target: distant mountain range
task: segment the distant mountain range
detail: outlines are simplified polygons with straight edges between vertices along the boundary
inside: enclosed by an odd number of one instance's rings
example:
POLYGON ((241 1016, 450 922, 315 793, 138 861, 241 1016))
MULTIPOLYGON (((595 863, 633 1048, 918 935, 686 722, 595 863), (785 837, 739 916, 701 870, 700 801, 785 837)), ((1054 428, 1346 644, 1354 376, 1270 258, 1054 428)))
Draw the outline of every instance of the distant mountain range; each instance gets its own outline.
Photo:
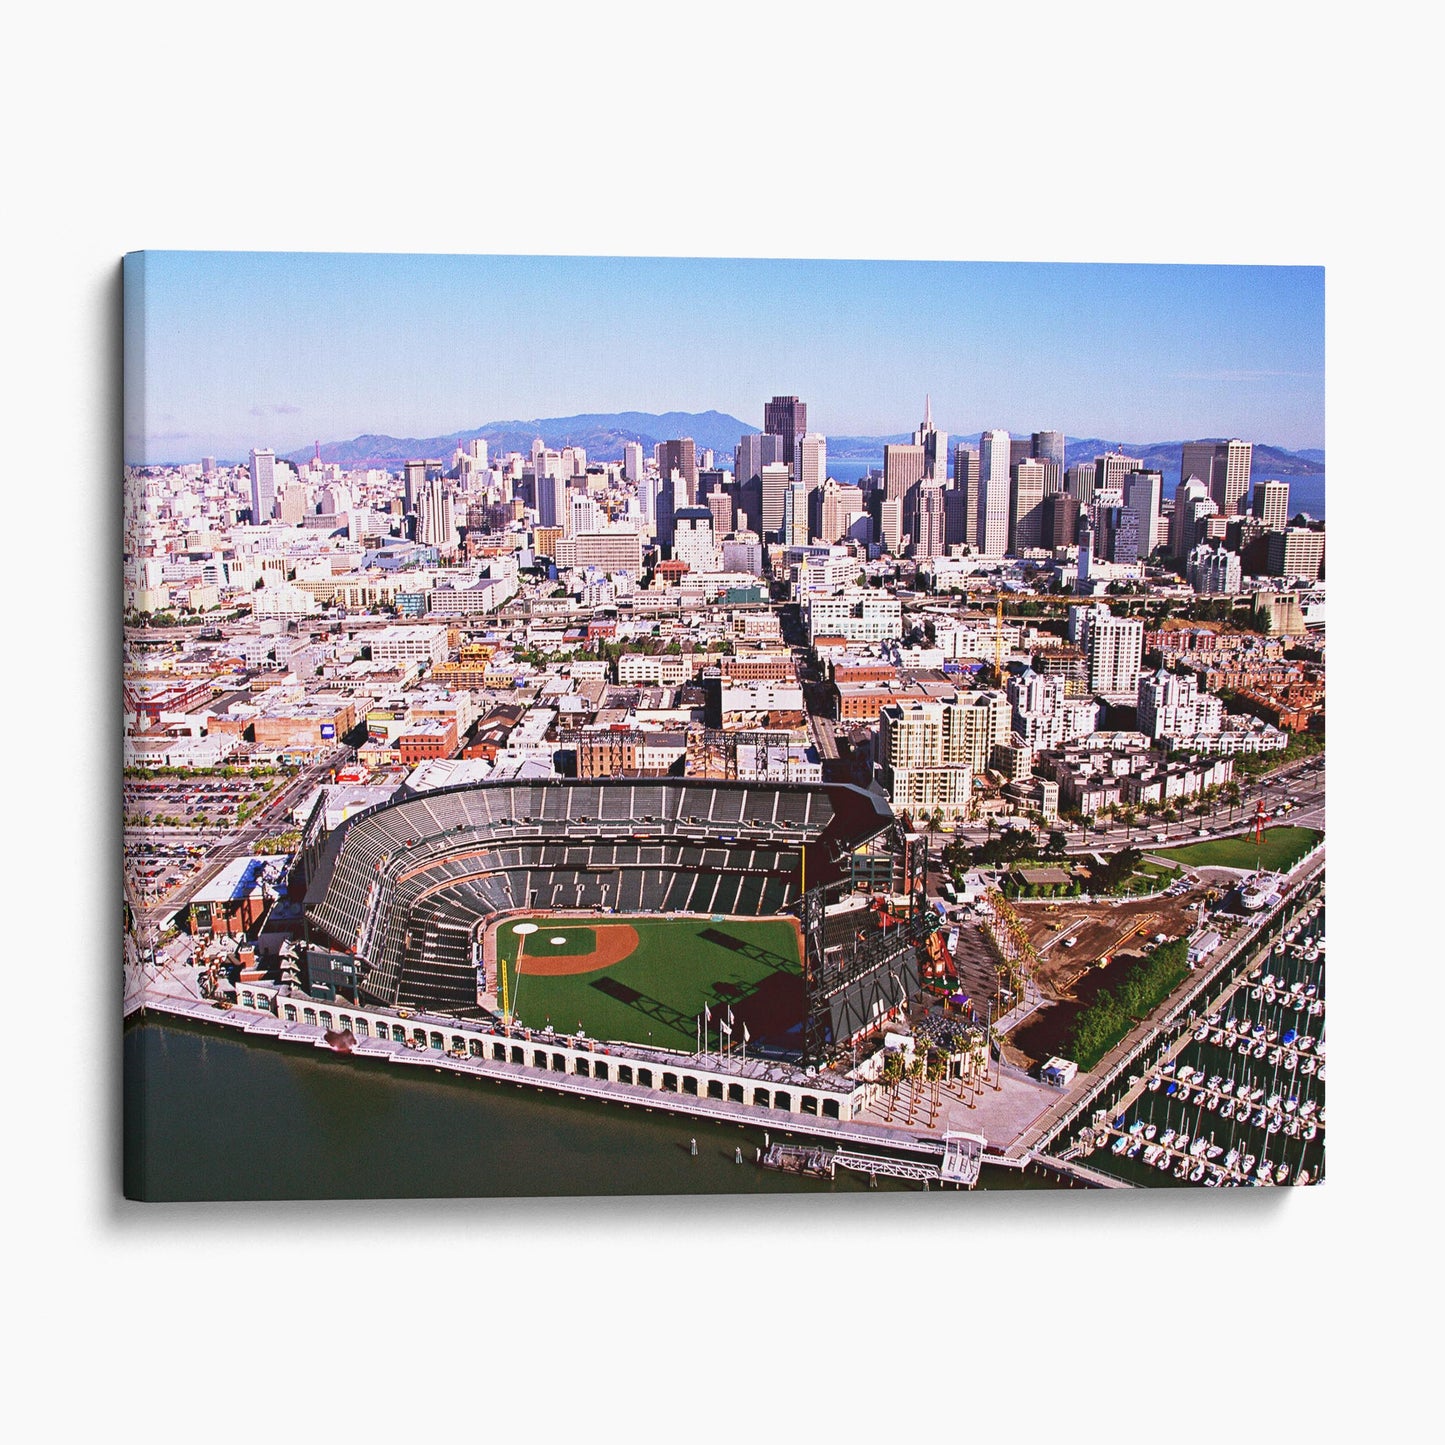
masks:
MULTIPOLYGON (((639 442, 649 456, 658 441, 691 436, 699 452, 712 448, 727 467, 740 437, 761 430, 726 414, 710 411, 702 413, 671 412, 662 414, 631 412, 489 422, 477 427, 426 438, 402 438, 368 434, 345 441, 321 444, 321 459, 352 469, 368 467, 395 468, 408 459, 428 458, 449 461, 454 450, 476 438, 485 438, 492 457, 514 451, 527 454, 538 437, 551 449, 580 445, 592 459, 619 460, 624 442, 639 442)), ((289 461, 310 461, 314 450, 304 448, 285 455, 289 461)))
MULTIPOLYGON (((714 450, 719 466, 729 467, 740 436, 756 434, 760 429, 719 411, 651 413, 628 411, 525 420, 504 420, 428 438, 401 438, 370 434, 321 445, 321 459, 351 469, 367 467, 395 468, 410 458, 449 460, 454 450, 476 438, 485 438, 493 457, 515 451, 527 454, 538 437, 550 448, 581 446, 592 460, 618 460, 625 441, 639 442, 649 456, 658 441, 691 436, 699 451, 714 450)), ((1109 450, 1121 451, 1162 472, 1167 486, 1178 482, 1184 441, 1136 443, 1090 438, 1066 438, 1066 466, 1095 458, 1109 450)), ((1252 468, 1256 477, 1288 478, 1323 474, 1325 453, 1318 449, 1292 451, 1255 442, 1252 468)), ((882 436, 828 436, 829 458, 881 461, 884 445, 910 442, 911 432, 882 436)), ((980 433, 950 436, 950 444, 978 445, 980 433)), ((287 454, 288 461, 310 461, 314 451, 304 448, 287 454)))

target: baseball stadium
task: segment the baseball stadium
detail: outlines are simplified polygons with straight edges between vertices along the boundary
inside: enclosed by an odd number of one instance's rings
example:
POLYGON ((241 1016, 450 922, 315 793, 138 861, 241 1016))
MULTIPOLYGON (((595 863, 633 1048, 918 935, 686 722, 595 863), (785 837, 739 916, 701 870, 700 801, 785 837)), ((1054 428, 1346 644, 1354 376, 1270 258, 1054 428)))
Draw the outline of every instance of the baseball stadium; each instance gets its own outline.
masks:
POLYGON ((909 841, 882 799, 849 785, 616 779, 480 784, 416 793, 353 815, 328 835, 314 817, 304 843, 307 949, 349 971, 358 1003, 561 1030, 600 1040, 687 1051, 725 1043, 781 1058, 820 1060, 868 1030, 919 986, 921 949, 935 918, 920 906, 892 907, 854 888, 857 858, 892 854, 892 875, 921 903, 921 849, 909 841))

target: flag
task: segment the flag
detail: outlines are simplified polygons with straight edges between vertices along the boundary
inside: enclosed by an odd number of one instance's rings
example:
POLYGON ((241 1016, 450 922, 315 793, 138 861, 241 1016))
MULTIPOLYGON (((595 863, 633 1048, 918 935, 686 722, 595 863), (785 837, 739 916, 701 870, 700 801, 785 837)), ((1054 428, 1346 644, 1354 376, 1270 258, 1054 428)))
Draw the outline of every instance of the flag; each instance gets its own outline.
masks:
POLYGON ((730 1022, 720 1019, 719 1024, 719 1033, 724 1034, 731 1035, 732 1030, 730 1022))
POLYGON ((750 1034, 746 1024, 744 1024, 742 1030, 743 1040, 744 1044, 750 1040, 750 1034))
POLYGON ((705 1004, 703 1012, 703 1019, 705 1024, 710 1022, 711 1016, 708 1006, 705 1004))

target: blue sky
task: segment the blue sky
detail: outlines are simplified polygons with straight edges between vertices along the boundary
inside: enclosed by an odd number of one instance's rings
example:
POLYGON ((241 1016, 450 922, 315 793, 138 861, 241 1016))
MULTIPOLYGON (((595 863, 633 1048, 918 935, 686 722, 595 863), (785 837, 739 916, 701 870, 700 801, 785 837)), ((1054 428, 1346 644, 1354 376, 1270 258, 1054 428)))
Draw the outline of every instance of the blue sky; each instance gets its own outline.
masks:
MULTIPOLYGON (((840 435, 910 431, 931 392, 935 423, 957 435, 994 427, 1136 442, 1232 435, 1291 448, 1324 446, 1324 272, 1321 268, 930 262, 795 261, 190 252, 147 252, 144 261, 144 417, 128 392, 126 459, 136 462, 243 456, 254 445, 285 451, 368 432, 422 438, 505 419, 630 410, 720 410, 761 426, 763 402, 777 392, 807 401, 811 428, 840 435)), ((132 269, 126 275, 128 367, 139 328, 132 269)))

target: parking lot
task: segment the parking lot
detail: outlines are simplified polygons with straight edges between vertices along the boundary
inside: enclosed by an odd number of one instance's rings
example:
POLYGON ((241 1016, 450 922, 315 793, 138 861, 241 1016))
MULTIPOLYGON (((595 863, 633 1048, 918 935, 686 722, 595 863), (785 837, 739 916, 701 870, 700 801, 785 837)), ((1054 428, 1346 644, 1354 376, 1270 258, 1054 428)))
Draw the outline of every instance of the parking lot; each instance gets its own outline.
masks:
POLYGON ((212 827, 225 828, 234 826, 284 783, 283 776, 227 777, 217 774, 208 774, 185 777, 126 777, 123 784, 123 815, 128 826, 212 827))

